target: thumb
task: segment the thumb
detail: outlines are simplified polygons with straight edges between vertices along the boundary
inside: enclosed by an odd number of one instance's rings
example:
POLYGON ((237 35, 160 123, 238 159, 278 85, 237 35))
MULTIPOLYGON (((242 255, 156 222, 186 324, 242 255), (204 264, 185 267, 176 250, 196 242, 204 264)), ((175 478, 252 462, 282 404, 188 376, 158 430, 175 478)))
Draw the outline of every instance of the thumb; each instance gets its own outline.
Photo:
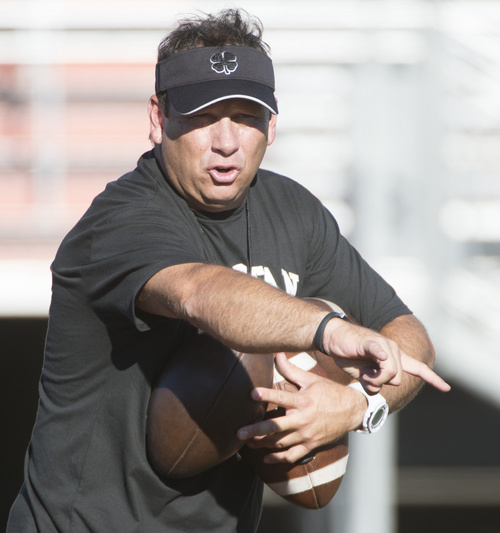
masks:
POLYGON ((317 363, 315 359, 305 352, 303 352, 293 355, 289 359, 283 351, 275 354, 276 369, 286 380, 293 383, 302 388, 308 385, 313 377, 309 370, 314 367, 317 363))

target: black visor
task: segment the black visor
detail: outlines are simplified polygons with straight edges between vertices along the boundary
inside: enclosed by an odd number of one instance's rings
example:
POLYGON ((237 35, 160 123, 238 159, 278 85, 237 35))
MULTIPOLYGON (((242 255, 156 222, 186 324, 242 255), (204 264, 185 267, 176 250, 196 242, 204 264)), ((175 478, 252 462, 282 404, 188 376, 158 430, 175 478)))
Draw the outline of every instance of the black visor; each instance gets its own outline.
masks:
POLYGON ((257 102, 277 115, 278 111, 274 93, 274 73, 271 59, 264 53, 251 47, 239 46, 226 46, 221 48, 211 47, 202 47, 180 52, 158 63, 156 69, 156 94, 167 91, 172 106, 179 114, 189 114, 220 101, 232 98, 242 98, 257 102))

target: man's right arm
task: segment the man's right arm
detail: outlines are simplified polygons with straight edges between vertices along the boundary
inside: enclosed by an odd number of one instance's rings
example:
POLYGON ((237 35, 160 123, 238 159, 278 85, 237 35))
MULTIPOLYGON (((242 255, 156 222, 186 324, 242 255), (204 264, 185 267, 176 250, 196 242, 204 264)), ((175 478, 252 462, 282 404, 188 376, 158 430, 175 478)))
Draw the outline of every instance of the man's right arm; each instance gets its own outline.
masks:
MULTIPOLYGON (((308 301, 290 296, 262 281, 224 266, 196 263, 188 263, 168 267, 155 274, 145 285, 136 299, 136 306, 147 312, 173 318, 184 319, 234 349, 249 353, 273 353, 285 351, 296 352, 313 350, 315 333, 326 312, 308 301)), ((439 388, 446 384, 424 363, 406 355, 394 341, 366 328, 349 324, 337 317, 329 322, 325 332, 324 346, 328 347, 328 354, 339 363, 348 360, 351 364, 341 366, 353 379, 361 379, 374 392, 386 383, 397 385, 401 383, 404 371, 415 374, 439 388)))
POLYGON ((262 281, 224 266, 195 263, 189 263, 172 266, 162 270, 152 277, 145 285, 136 300, 136 305, 144 311, 168 317, 184 319, 226 344, 238 350, 250 353, 268 353, 281 350, 292 351, 313 349, 313 339, 317 326, 325 315, 325 311, 306 301, 292 297, 262 281))

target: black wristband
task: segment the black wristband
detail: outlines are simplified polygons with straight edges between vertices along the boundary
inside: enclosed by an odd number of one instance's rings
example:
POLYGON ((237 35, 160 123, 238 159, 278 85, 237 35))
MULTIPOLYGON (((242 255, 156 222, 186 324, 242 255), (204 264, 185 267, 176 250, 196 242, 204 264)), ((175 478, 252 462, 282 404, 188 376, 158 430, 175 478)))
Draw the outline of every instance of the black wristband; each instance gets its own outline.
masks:
POLYGON ((347 318, 345 314, 333 311, 332 311, 323 318, 318 327, 314 337, 314 345, 318 351, 322 352, 322 353, 326 354, 323 343, 324 331, 328 322, 334 318, 343 318, 341 319, 347 318))

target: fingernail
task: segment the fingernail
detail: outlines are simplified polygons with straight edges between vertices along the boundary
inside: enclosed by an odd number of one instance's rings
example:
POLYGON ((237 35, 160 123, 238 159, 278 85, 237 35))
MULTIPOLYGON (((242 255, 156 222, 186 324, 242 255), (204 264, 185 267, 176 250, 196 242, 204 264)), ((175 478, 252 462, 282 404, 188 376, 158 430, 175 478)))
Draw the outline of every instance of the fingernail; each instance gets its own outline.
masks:
POLYGON ((252 399, 257 400, 259 400, 261 396, 259 391, 256 389, 254 389, 251 391, 251 395, 252 399))

